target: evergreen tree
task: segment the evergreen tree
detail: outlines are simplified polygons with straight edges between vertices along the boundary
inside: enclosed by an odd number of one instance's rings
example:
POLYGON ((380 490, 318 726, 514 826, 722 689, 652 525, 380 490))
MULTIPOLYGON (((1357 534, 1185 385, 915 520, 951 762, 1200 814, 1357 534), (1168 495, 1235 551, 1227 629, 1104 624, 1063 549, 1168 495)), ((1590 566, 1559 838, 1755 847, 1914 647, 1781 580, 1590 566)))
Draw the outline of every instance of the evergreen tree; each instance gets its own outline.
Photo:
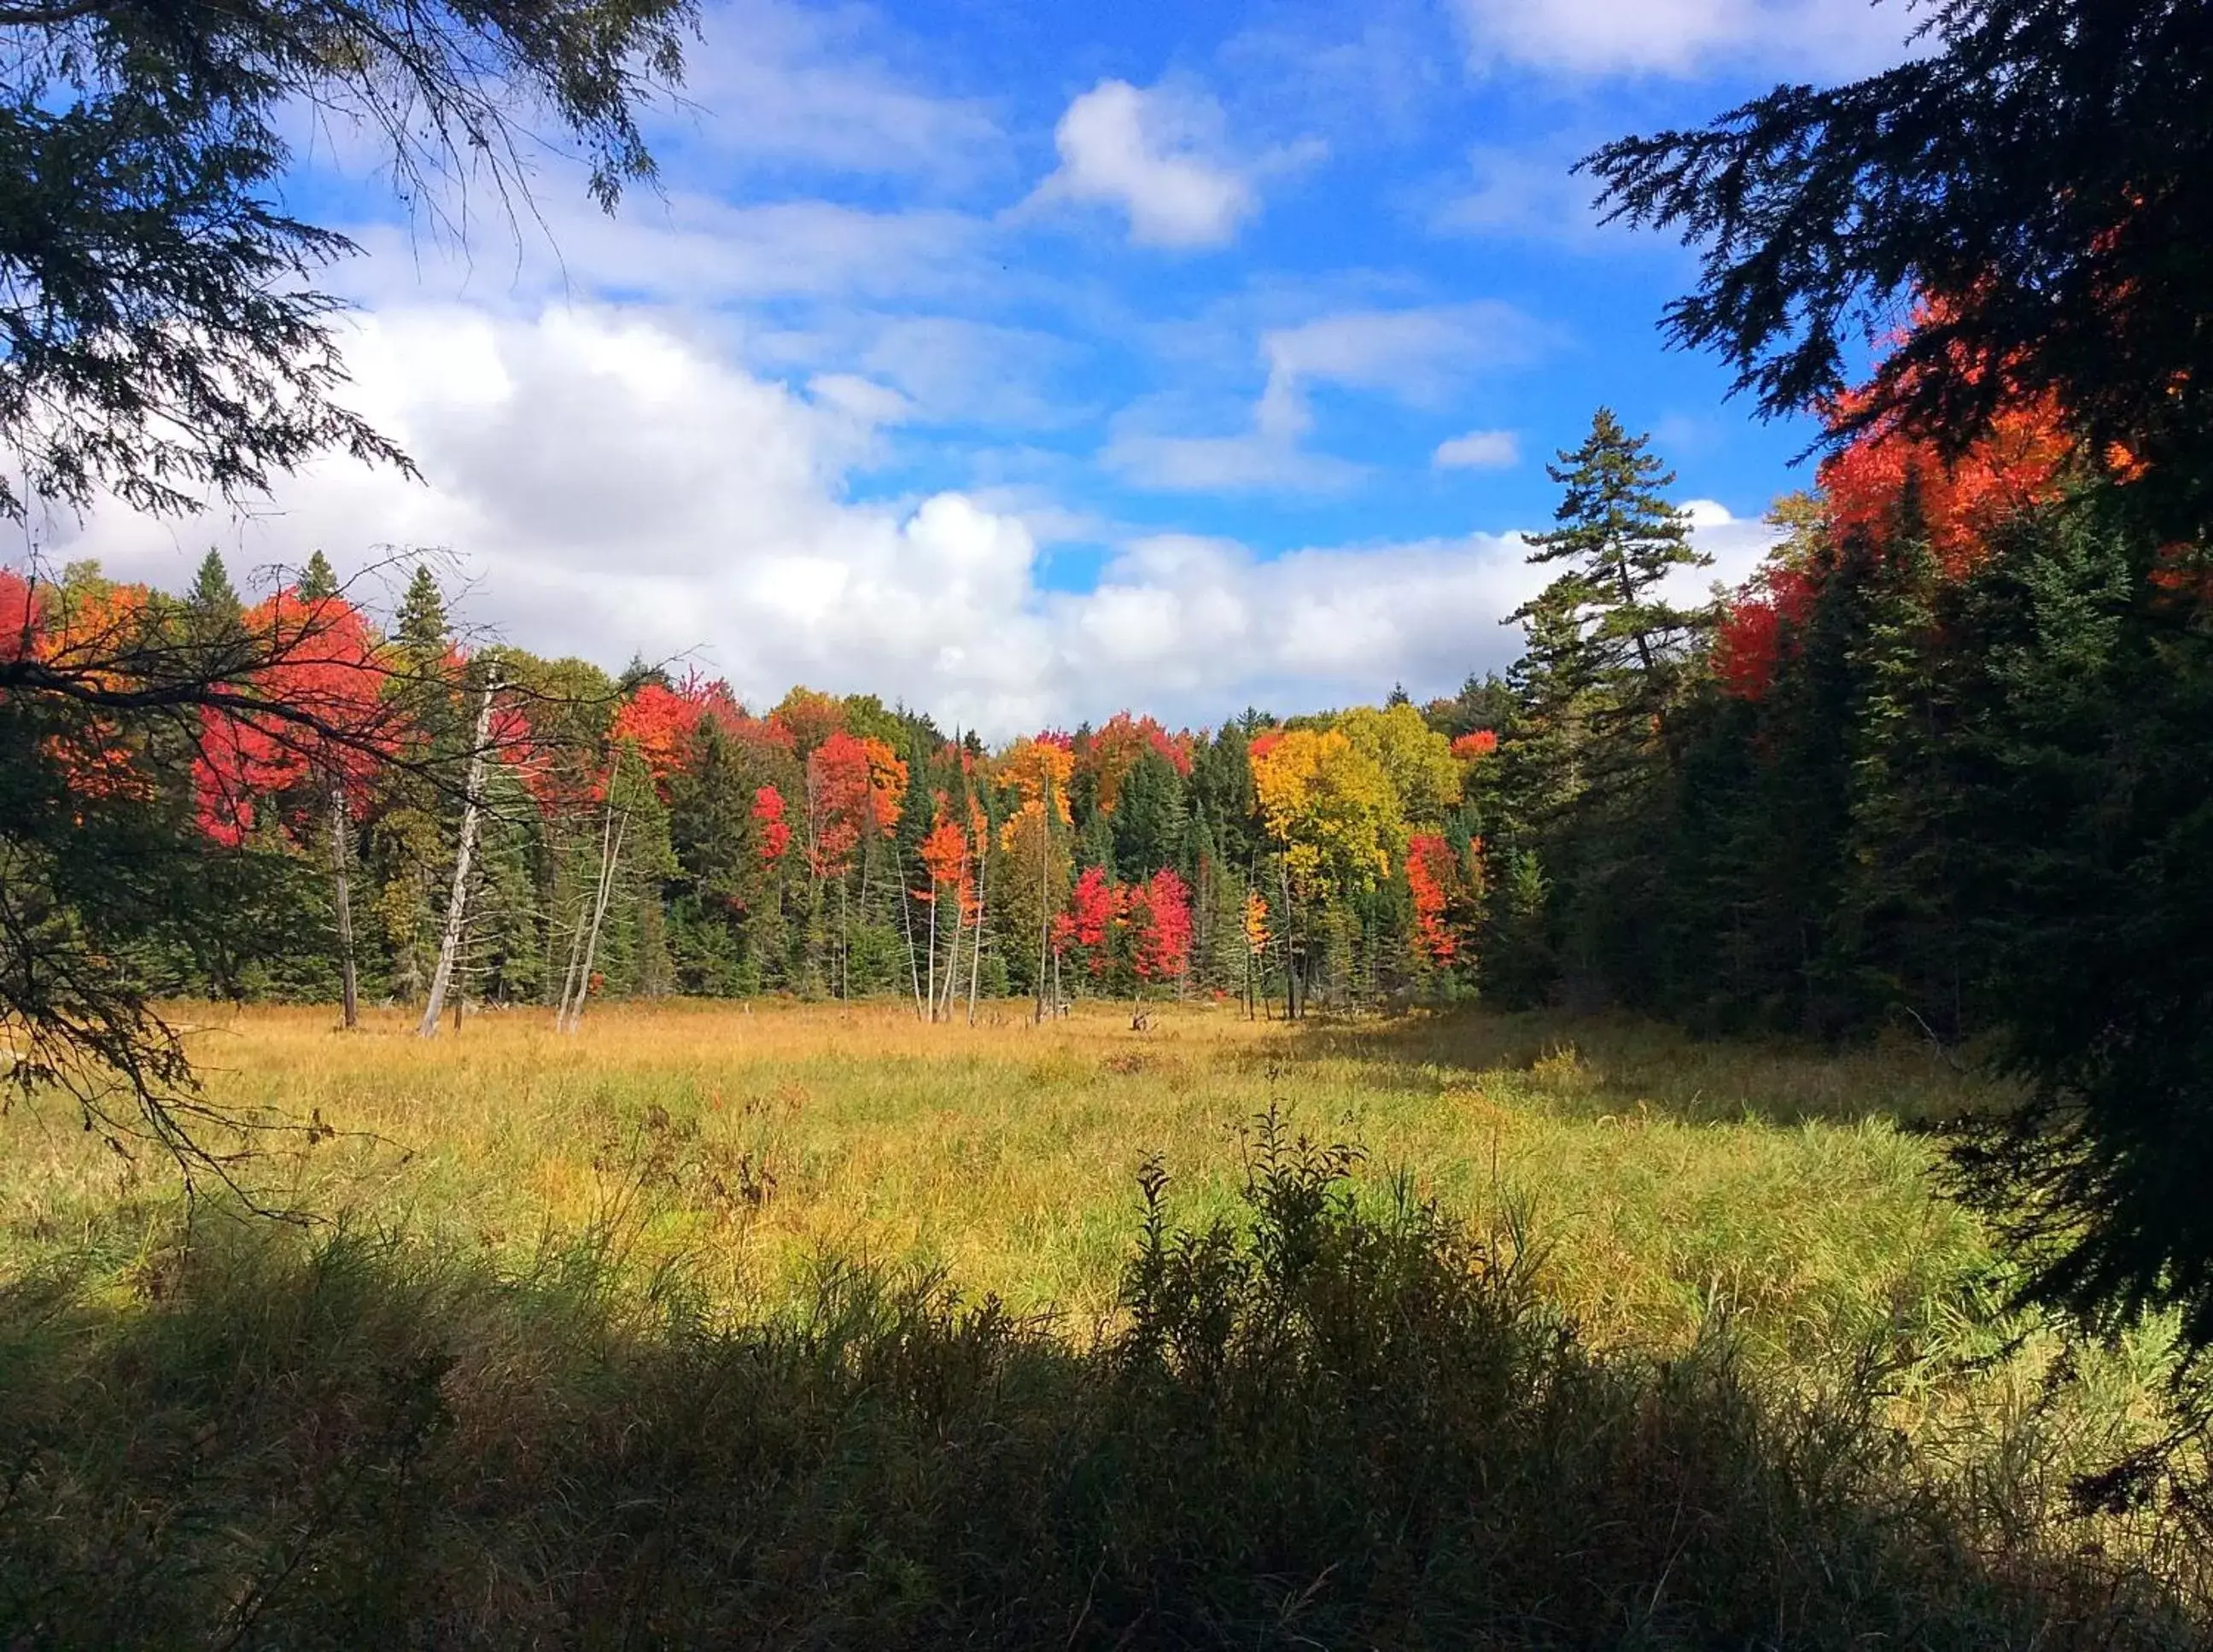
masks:
POLYGON ((547 956, 546 914, 540 899, 540 849, 543 840, 539 812, 521 777, 507 764, 494 764, 485 785, 484 816, 472 868, 472 890, 468 899, 467 949, 462 978, 478 998, 497 1004, 540 1002, 545 999, 547 956))
POLYGON ((297 594, 309 600, 326 600, 338 595, 341 588, 334 571, 320 548, 312 552, 296 584, 297 594))
POLYGON ((1667 306, 1665 326, 1677 342, 1717 351, 1767 414, 1826 411, 1838 438, 1905 424, 1960 454, 2026 401, 2048 397, 2081 423, 2094 453, 2118 441, 2146 462, 2138 496, 2164 542, 2198 537, 2213 519, 2213 332, 2204 320, 2213 279, 2213 34, 2197 0, 1931 0, 1918 50, 1882 73, 1828 88, 1784 83, 1701 126, 1616 141, 1588 159, 1613 216, 1674 232, 1700 250, 1697 290, 1667 306), (1933 298, 1942 314, 1901 341, 1869 383, 1842 397, 1864 340, 1933 298))
POLYGON ((1248 728, 1244 719, 1232 718, 1210 741, 1202 742, 1195 751, 1187 789, 1192 808, 1208 820, 1217 849, 1225 861, 1248 869, 1262 844, 1258 802, 1252 778, 1249 753, 1250 735, 1266 725, 1265 719, 1248 728))
POLYGON ((235 629, 243 615, 243 605, 229 577, 223 560, 216 550, 210 548, 199 564, 184 601, 196 625, 218 633, 235 629))
POLYGON ((1690 521, 1664 496, 1675 479, 1648 449, 1649 436, 1629 435, 1609 410, 1600 408, 1585 442, 1546 467, 1549 478, 1564 489, 1553 529, 1529 538, 1531 564, 1564 566, 1546 591, 1512 616, 1545 635, 1547 649, 1575 656, 1574 679, 1588 683, 1600 697, 1599 714, 1607 724, 1635 732, 1664 727, 1682 668, 1710 625, 1710 612, 1681 608, 1667 600, 1661 588, 1673 574, 1711 564, 1690 541, 1690 521))
POLYGON ((685 765, 670 780, 669 837, 678 871, 668 884, 672 903, 671 940, 679 984, 686 991, 723 995, 738 990, 754 911, 771 890, 761 861, 754 802, 758 785, 714 719, 703 719, 685 765))
POLYGON ((1113 818, 1094 805, 1087 814, 1079 811, 1076 863, 1078 868, 1100 867, 1113 874, 1116 863, 1113 818))
POLYGON ((418 670, 433 669, 444 660, 451 646, 450 625, 443 595, 426 562, 418 564, 394 615, 393 637, 399 649, 418 670))
POLYGON ((1186 819, 1186 785, 1174 765, 1157 751, 1149 747, 1142 752, 1121 781, 1110 824, 1113 850, 1109 863, 1124 882, 1140 882, 1164 867, 1180 867, 1185 864, 1186 819))
POLYGON ((443 596, 426 564, 418 564, 394 616, 392 634, 396 670, 390 689, 406 731, 404 765, 387 777, 377 814, 369 829, 367 865, 387 953, 390 990, 403 1001, 412 1001, 428 989, 438 944, 439 901, 449 866, 448 844, 458 814, 459 770, 442 785, 433 765, 453 766, 465 759, 469 735, 462 698, 447 668, 453 649, 443 596))

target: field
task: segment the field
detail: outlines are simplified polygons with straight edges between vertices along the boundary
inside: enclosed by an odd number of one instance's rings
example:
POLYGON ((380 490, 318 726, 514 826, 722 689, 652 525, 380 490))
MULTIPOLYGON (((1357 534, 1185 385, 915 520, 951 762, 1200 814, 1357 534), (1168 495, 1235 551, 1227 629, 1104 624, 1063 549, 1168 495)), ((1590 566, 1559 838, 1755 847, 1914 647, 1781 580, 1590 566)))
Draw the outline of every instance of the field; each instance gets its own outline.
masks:
MULTIPOLYGON (((2069 1490, 2166 1426, 2157 1335, 2083 1350, 2001 1309, 2003 1280, 1975 1222, 1942 1195, 1923 1125, 1992 1103, 1978 1082, 1907 1042, 1840 1053, 1707 1044, 1632 1021, 1468 1015, 1255 1023, 1236 1006, 1097 1006, 1034 1028, 1020 1005, 985 1006, 978 1026, 923 1027, 894 1005, 598 1007, 572 1039, 535 1012, 485 1013, 427 1043, 391 1013, 345 1036, 326 1009, 178 1008, 215 1100, 313 1127, 265 1135, 236 1173, 255 1202, 311 1221, 248 1217, 219 1189, 188 1212, 166 1167, 122 1159, 52 1104, 0 1120, 1 1378, 15 1477, 0 1521, 20 1555, 1 1600, 38 1644, 96 1642, 84 1602, 213 1643, 339 1643, 329 1624, 405 1613, 435 1641, 652 1641, 737 1631, 774 1643, 1027 1643, 1046 1624, 1070 1643, 1412 1643, 1478 1632, 1498 1644, 1576 1644, 1608 1623, 1631 1644, 1829 1644, 1841 1625, 1919 1644, 2186 1644, 2197 1589, 2178 1515, 2155 1503, 2079 1515, 2069 1490), (1382 1460, 1402 1400, 1453 1439, 1456 1388, 1494 1344, 1517 1349, 1497 1414, 1464 1419, 1485 1477, 1537 1389, 1592 1409, 1576 1439, 1614 1439, 1600 1501, 1661 1466, 1680 1503, 1667 1535, 1586 1533, 1515 1594, 1496 1546, 1464 1577, 1446 1565, 1461 1539, 1422 1539, 1425 1584, 1398 1576, 1410 1537, 1374 1538, 1375 1508, 1424 1509, 1436 1490, 1346 1491, 1348 1463, 1382 1460), (809 1510, 686 1540, 784 1580, 735 1604, 661 1581, 644 1606, 620 1520, 552 1567, 546 1503, 639 1467, 598 1429, 676 1428, 652 1369, 718 1370, 743 1347, 753 1398, 740 1414, 805 1416, 740 1464, 658 1468, 662 1507, 694 1496, 684 1477, 766 1476, 809 1510), (1174 1391, 1202 1458, 1241 1408, 1306 1410, 1284 1459, 1330 1485, 1308 1533, 1320 1558, 1230 1493, 1173 1530, 1099 1492, 1000 1537, 1010 1551, 1082 1539, 1024 1594, 944 1534, 1053 1462, 1098 1453, 1126 1491, 1144 1476, 1120 1458, 1136 1349, 1174 1391), (477 1526, 405 1539, 425 1555, 503 1533, 496 1587, 448 1558, 399 1582, 376 1521, 431 1518, 399 1490, 413 1472, 450 1512, 464 1472, 484 1512, 477 1526), (1396 1349, 1378 1390, 1351 1399, 1314 1281, 1339 1265, 1332 1312, 1396 1349), (1147 1253, 1141 1174, 1153 1162, 1169 1176, 1147 1253), (1068 1385, 1050 1447, 1031 1385, 1068 1385), (867 1484, 820 1476, 864 1436, 867 1484), (1703 1452, 1704 1513, 1678 1480, 1703 1452)), ((1246 1417, 1234 1460, 1265 1459, 1277 1424, 1246 1417)), ((1261 1505, 1304 1506, 1272 1479, 1250 1489, 1261 1505)))

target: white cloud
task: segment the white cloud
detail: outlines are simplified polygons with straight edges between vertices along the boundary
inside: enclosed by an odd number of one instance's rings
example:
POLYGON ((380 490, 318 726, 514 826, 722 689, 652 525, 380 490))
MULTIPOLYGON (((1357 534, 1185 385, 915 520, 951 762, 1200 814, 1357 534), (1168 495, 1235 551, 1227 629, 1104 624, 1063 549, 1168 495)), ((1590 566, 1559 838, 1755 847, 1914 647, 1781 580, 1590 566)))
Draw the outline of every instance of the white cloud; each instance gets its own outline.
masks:
POLYGON ((1597 190, 1592 180, 1573 174, 1574 161, 1583 151, 1551 147, 1532 150, 1478 144, 1467 152, 1466 174, 1448 184, 1426 212, 1430 229, 1449 235, 1501 235, 1576 244, 1589 243, 1598 236, 1598 215, 1591 206, 1597 190))
POLYGON ((1226 155, 1220 107, 1203 94, 1166 85, 1143 90, 1121 80, 1106 80, 1073 101, 1055 129, 1060 165, 1031 198, 1034 201, 1069 200, 1119 207, 1127 215, 1132 242, 1172 248, 1204 248, 1226 246, 1259 204, 1250 178, 1226 155))
MULTIPOLYGON (((1040 578, 1039 533, 1106 528, 1033 497, 1021 501, 948 492, 910 503, 851 503, 846 480, 899 406, 869 384, 820 380, 806 394, 756 378, 669 328, 603 310, 549 310, 532 319, 420 306, 368 320, 351 348, 361 408, 415 454, 425 482, 325 460, 290 480, 254 518, 162 523, 116 510, 49 540, 56 557, 100 556, 113 572, 178 588, 212 539, 239 571, 324 549, 342 571, 363 566, 386 545, 449 546, 471 581, 467 616, 540 653, 578 652, 607 665, 691 651, 758 704, 798 681, 901 698, 993 738, 1138 705, 1177 720, 1209 721, 1254 700, 1287 710, 1377 696, 1394 680, 1430 693, 1510 658, 1516 639, 1496 623, 1540 580, 1510 533, 1405 545, 1314 548, 1267 559, 1233 542, 1161 534, 1122 542, 1091 590, 1051 591, 1040 578)), ((1768 531, 1704 502, 1692 507, 1700 540, 1726 551, 1735 577, 1768 531)))
POLYGON ((1264 433, 1302 434, 1312 423, 1305 388, 1317 382, 1387 393, 1417 405, 1434 402, 1471 370, 1526 358, 1537 329, 1512 307, 1495 301, 1457 305, 1342 312, 1264 333, 1259 348, 1270 370, 1255 418, 1264 433))
POLYGON ((1367 475, 1366 467, 1302 446, 1314 423, 1310 391, 1319 385, 1379 393, 1415 405, 1437 405, 1472 372, 1528 358, 1542 344, 1542 329, 1507 304, 1484 301, 1456 305, 1339 311, 1262 332, 1257 349, 1267 374, 1246 430, 1223 434, 1183 435, 1147 427, 1148 409, 1125 414, 1102 456, 1112 470, 1140 485, 1166 490, 1195 491, 1269 490, 1293 494, 1341 491, 1367 475))
POLYGON ((350 231, 369 255, 341 268, 345 294, 375 306, 419 303, 426 290, 533 310, 549 296, 708 305, 796 298, 817 303, 874 298, 981 297, 987 290, 979 241, 987 227, 979 218, 938 209, 870 210, 818 199, 737 206, 695 192, 672 190, 664 198, 642 193, 612 217, 581 202, 550 199, 541 204, 544 228, 522 229, 518 241, 488 233, 477 250, 433 236, 415 238, 401 225, 373 225, 350 231))
POLYGON ((1216 492, 1264 491, 1291 494, 1327 494, 1348 489, 1369 473, 1363 466, 1299 448, 1292 432, 1259 429, 1247 433, 1222 436, 1180 436, 1130 431, 1115 434, 1100 456, 1111 470, 1141 485, 1171 491, 1216 492))
POLYGON ((1513 467, 1521 460, 1519 436, 1511 430, 1474 430, 1441 443, 1432 455, 1432 464, 1440 468, 1498 469, 1513 467))
POLYGON ((1677 600, 1696 600, 1715 581, 1732 588, 1742 583, 1782 537, 1781 531, 1761 518, 1736 517, 1722 503, 1709 499, 1684 500, 1680 508, 1691 521, 1693 541, 1699 550, 1713 557, 1713 566, 1692 576, 1678 576, 1669 593, 1677 600))
POLYGON ((684 97, 698 113, 692 122, 658 122, 680 143, 690 139, 719 157, 841 173, 929 180, 955 186, 1005 160, 1003 135, 988 108, 975 99, 945 95, 930 87, 927 68, 905 70, 886 59, 885 48, 896 46, 879 19, 857 9, 802 8, 765 0, 722 0, 687 56, 684 97))
POLYGON ((1687 76, 1733 66, 1753 65, 1815 78, 1864 73, 1904 58, 1911 21, 1905 0, 1875 6, 1862 0, 1454 0, 1474 67, 1509 64, 1577 74, 1652 73, 1687 76))

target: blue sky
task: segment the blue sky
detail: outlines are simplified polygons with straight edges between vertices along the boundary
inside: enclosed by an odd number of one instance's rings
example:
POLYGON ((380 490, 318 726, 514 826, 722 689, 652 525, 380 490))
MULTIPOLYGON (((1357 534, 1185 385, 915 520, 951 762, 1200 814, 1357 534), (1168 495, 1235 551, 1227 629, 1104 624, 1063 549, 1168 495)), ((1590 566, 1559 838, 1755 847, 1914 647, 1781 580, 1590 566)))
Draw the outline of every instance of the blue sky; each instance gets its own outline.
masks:
POLYGON ((682 101, 651 122, 663 183, 600 218, 572 166, 549 154, 534 167, 535 220, 510 225, 480 188, 405 216, 355 134, 303 128, 296 201, 350 227, 366 251, 332 277, 360 306, 347 343, 360 405, 409 447, 422 483, 322 462, 253 511, 151 524, 109 511, 52 529, 52 551, 173 580, 212 541, 243 570, 324 548, 342 568, 368 566, 394 545, 448 547, 471 616, 524 645, 601 659, 686 653, 759 699, 796 680, 899 698, 997 734, 1140 705, 1204 722, 1253 701, 1284 710, 1378 697, 1397 681, 1428 695, 1512 656, 1498 619, 1531 588, 1515 531, 1544 525, 1555 502, 1543 460, 1578 439, 1600 402, 1655 438, 1723 576, 1741 576, 1763 543, 1757 521, 1810 432, 1753 422, 1714 362, 1667 351, 1655 322, 1692 270, 1666 238, 1596 227, 1572 159, 1615 134, 1699 120, 1781 79, 1835 81, 1896 59, 1909 18, 1896 0, 1404 0, 1090 8, 955 0, 925 5, 802 7, 748 0, 708 9, 682 101))

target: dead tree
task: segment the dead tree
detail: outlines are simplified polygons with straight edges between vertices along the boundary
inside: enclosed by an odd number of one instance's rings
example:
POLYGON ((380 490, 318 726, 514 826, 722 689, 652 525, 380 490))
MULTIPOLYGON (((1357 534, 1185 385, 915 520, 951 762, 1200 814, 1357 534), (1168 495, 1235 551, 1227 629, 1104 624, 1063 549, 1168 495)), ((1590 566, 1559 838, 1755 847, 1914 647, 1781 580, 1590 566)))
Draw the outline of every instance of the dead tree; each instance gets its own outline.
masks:
POLYGON ((485 768, 493 700, 498 684, 496 668, 487 678, 480 696, 474 725, 454 875, 440 951, 418 1035, 434 1039, 454 974, 466 922, 469 870, 482 808, 485 768))

